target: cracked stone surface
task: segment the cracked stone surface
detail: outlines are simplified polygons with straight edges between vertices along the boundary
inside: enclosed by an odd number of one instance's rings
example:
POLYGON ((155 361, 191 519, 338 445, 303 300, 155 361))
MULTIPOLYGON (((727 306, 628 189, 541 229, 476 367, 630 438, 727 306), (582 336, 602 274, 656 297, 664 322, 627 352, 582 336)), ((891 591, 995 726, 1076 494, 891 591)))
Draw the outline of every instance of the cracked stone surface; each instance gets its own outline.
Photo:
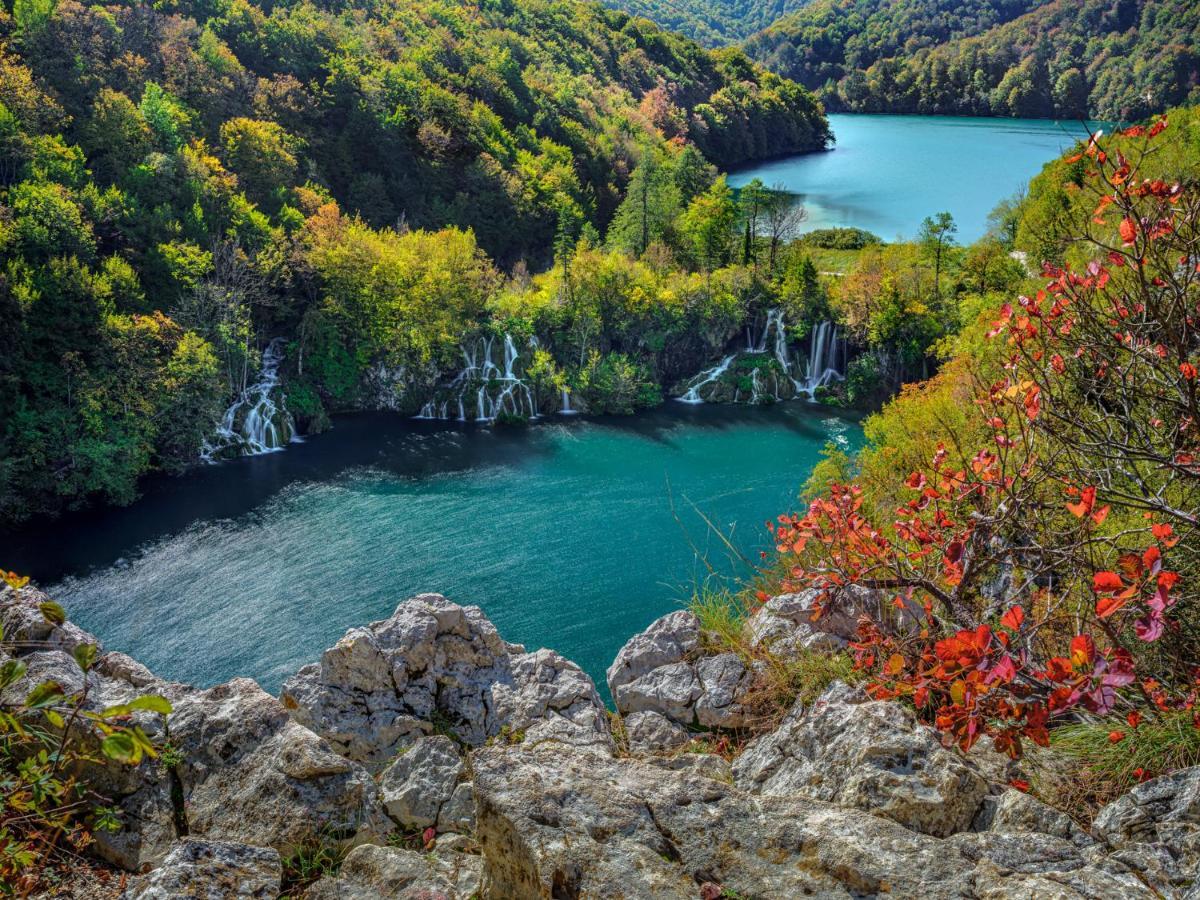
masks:
POLYGON ((460 607, 440 595, 426 593, 401 603, 390 618, 350 631, 316 663, 307 665, 285 682, 281 698, 297 721, 327 739, 340 753, 377 771, 405 747, 432 731, 435 716, 463 742, 476 747, 503 730, 522 733, 530 743, 552 739, 611 753, 612 739, 603 705, 590 678, 574 664, 549 649, 527 654, 522 646, 506 643, 478 607, 460 607))

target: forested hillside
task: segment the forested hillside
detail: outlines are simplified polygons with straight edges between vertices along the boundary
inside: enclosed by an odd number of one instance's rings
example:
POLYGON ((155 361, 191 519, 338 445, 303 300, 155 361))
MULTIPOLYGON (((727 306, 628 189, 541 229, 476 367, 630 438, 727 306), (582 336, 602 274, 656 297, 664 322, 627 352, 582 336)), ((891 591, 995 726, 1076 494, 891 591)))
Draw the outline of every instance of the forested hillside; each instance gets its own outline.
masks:
POLYGON ((201 3, 84 5, 74 1, 17 0, 11 16, 0 16, 0 317, 0 520, 54 511, 94 498, 128 502, 142 473, 192 465, 227 405, 254 381, 268 340, 287 340, 291 407, 302 420, 320 424, 326 411, 362 406, 368 370, 394 380, 437 377, 441 361, 461 359, 457 343, 483 321, 505 271, 537 272, 584 237, 598 238, 620 202, 630 172, 648 153, 675 159, 685 200, 706 189, 716 165, 826 145, 828 126, 811 93, 752 65, 739 50, 711 51, 619 12, 572 0, 370 3, 358 6, 256 5, 240 0, 201 3))
POLYGON ((1056 117, 1090 116, 1127 121, 1170 106, 1200 100, 1200 6, 1189 0, 1061 0, 1041 4, 1023 0, 976 0, 972 2, 855 0, 850 4, 821 1, 798 11, 750 40, 747 52, 771 68, 816 90, 831 110, 870 112, 1056 117))
POLYGON ((687 36, 707 46, 713 47, 734 44, 766 28, 783 17, 805 5, 808 0, 605 0, 606 5, 649 19, 663 27, 687 36))

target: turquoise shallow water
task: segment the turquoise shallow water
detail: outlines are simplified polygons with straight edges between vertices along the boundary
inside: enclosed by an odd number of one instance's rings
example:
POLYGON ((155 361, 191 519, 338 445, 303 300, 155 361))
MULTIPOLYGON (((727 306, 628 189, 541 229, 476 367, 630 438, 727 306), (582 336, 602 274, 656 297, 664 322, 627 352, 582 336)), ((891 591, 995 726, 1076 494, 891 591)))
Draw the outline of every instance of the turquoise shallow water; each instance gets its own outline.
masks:
POLYGON ((255 677, 271 691, 350 627, 388 616, 398 601, 420 591, 438 591, 459 602, 480 604, 508 640, 554 648, 583 666, 603 689, 603 672, 627 637, 680 604, 693 584, 709 576, 702 557, 723 576, 748 572, 709 531, 698 509, 752 559, 766 544, 765 520, 796 507, 796 492, 829 439, 855 447, 861 439, 857 423, 802 402, 765 409, 669 405, 632 419, 557 419, 519 432, 451 427, 381 414, 340 418, 334 431, 268 456, 241 459, 150 484, 145 497, 134 506, 72 517, 48 528, 0 538, 5 567, 31 573, 63 603, 74 620, 166 677, 208 686, 238 674, 255 677))
POLYGON ((914 237, 924 217, 947 209, 955 216, 960 243, 971 243, 985 233, 987 216, 1000 200, 1023 188, 1042 166, 1087 133, 1083 123, 1017 119, 833 114, 829 118, 837 141, 832 151, 780 159, 750 167, 731 175, 730 184, 738 187, 757 177, 769 186, 781 185, 802 198, 810 215, 802 230, 839 226, 863 227, 886 240, 914 237))

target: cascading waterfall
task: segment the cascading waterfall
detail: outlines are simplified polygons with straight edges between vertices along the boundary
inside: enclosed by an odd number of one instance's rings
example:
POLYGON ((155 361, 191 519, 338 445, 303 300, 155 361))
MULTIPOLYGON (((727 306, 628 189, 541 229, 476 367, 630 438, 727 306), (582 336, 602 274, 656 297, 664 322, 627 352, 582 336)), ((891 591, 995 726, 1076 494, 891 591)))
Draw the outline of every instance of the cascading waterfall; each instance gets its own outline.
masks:
MULTIPOLYGON (((455 409, 459 421, 468 421, 468 398, 474 397, 474 421, 489 422, 504 414, 532 418, 538 418, 537 406, 530 388, 516 371, 520 355, 512 336, 506 333, 503 338, 503 369, 493 358, 494 336, 481 337, 462 347, 464 367, 453 380, 438 391, 438 395, 425 404, 416 418, 425 419, 450 419, 451 408, 455 409)), ((530 338, 529 346, 535 349, 537 340, 530 338)))
MULTIPOLYGON (((789 350, 784 311, 774 307, 767 312, 761 332, 756 334, 751 326, 746 327, 744 354, 750 356, 772 355, 778 366, 778 372, 763 366, 760 360, 740 368, 749 370, 749 402, 756 403, 786 399, 801 395, 813 399, 817 390, 843 378, 841 364, 844 360, 844 342, 833 322, 826 321, 816 325, 811 336, 807 366, 803 373, 789 350)), ((678 400, 693 404, 705 402, 700 390, 716 382, 730 367, 739 354, 724 358, 718 365, 703 371, 687 382, 687 390, 678 400)), ((738 378, 740 384, 733 389, 732 402, 739 402, 744 397, 745 379, 738 378)))
POLYGON ((806 376, 803 382, 798 384, 798 388, 813 398, 817 389, 844 378, 838 363, 843 356, 843 341, 840 337, 836 325, 829 321, 823 321, 812 331, 806 376))
POLYGON ((561 392, 561 407, 559 411, 560 415, 575 415, 578 411, 572 408, 571 403, 569 390, 564 387, 561 392))
POLYGON ((295 425, 281 395, 277 404, 274 395, 279 384, 279 368, 284 358, 285 338, 275 338, 262 353, 260 373, 257 381, 243 391, 237 400, 227 409, 212 438, 201 447, 200 457, 209 463, 225 455, 254 455, 282 450, 285 444, 298 438, 295 433, 295 425))
POLYGON ((681 396, 677 398, 680 402, 691 404, 700 404, 704 402, 699 392, 702 387, 716 381, 725 373, 736 358, 736 354, 731 354, 723 359, 719 364, 707 370, 702 371, 689 382, 687 391, 681 396))

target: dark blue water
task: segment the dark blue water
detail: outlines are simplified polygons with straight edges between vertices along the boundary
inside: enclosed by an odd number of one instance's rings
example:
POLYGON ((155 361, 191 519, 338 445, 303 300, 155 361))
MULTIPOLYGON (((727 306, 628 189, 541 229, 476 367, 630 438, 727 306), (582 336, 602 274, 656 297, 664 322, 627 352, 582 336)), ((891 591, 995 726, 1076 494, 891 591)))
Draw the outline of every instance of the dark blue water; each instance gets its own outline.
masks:
POLYGON ((999 201, 1022 189, 1044 164, 1088 134, 1081 122, 987 118, 831 114, 829 118, 836 138, 835 150, 772 161, 739 171, 728 179, 731 186, 740 186, 757 177, 769 186, 779 186, 801 197, 810 216, 801 230, 840 226, 865 228, 886 240, 915 237, 923 217, 949 210, 958 224, 960 243, 970 243, 985 234, 987 217, 999 201))
POLYGON ((269 690, 338 639, 347 628, 388 616, 398 601, 418 592, 439 591, 457 602, 480 604, 508 640, 554 648, 583 666, 602 686, 604 671, 627 637, 684 601, 694 586, 716 575, 742 577, 751 573, 707 526, 705 516, 749 559, 766 545, 765 520, 797 507, 796 494, 828 440, 856 447, 861 436, 856 422, 804 402, 752 409, 673 404, 627 420, 560 419, 519 431, 459 428, 376 413, 339 419, 335 430, 272 455, 242 459, 152 483, 136 505, 68 518, 50 527, 0 538, 0 566, 31 574, 110 649, 125 650, 165 677, 209 686, 239 674, 257 678, 269 690))

